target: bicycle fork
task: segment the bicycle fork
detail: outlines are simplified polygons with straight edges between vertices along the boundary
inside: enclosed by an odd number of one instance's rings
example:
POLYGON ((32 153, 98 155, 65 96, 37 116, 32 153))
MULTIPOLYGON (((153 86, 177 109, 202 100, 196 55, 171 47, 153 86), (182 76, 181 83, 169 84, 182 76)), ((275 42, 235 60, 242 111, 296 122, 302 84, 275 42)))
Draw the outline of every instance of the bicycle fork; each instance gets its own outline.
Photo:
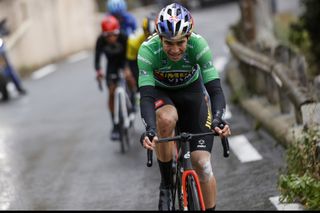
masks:
POLYGON ((199 180, 197 175, 195 171, 193 170, 186 170, 188 171, 184 171, 182 175, 182 182, 183 192, 184 209, 185 211, 188 210, 188 206, 187 191, 186 184, 187 186, 187 178, 189 175, 193 176, 194 179, 196 183, 198 196, 200 201, 201 209, 201 210, 205 211, 205 209, 203 197, 199 180))
POLYGON ((181 144, 183 150, 185 150, 183 158, 183 169, 182 178, 183 196, 184 210, 188 210, 187 187, 186 188, 187 183, 187 179, 189 175, 192 176, 195 181, 196 184, 198 197, 200 202, 201 210, 205 211, 205 207, 203 197, 199 179, 197 174, 193 168, 192 167, 190 149, 190 143, 188 142, 186 142, 181 144))

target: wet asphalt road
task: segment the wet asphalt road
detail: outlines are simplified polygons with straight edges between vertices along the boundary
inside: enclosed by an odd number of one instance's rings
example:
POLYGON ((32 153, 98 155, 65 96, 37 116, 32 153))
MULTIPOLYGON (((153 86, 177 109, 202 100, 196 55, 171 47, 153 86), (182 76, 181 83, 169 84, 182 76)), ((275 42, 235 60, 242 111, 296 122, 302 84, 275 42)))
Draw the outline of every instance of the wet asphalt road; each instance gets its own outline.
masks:
MULTIPOLYGON (((45 77, 38 80, 29 78, 24 80, 28 92, 28 96, 19 96, 14 94, 10 102, 0 104, 0 210, 8 210, 157 210, 159 176, 157 164, 150 168, 146 168, 146 152, 141 147, 138 140, 143 128, 139 115, 135 121, 135 131, 131 134, 132 142, 131 149, 124 155, 120 154, 119 143, 109 141, 110 125, 110 119, 106 107, 106 91, 100 93, 94 79, 93 59, 91 51, 86 58, 73 62, 62 61, 56 65, 56 71, 45 77)), ((276 184, 280 168, 284 168, 284 150, 263 131, 253 131, 254 121, 235 106, 230 103, 231 95, 227 86, 223 80, 225 93, 232 116, 229 120, 232 126, 234 135, 245 135, 264 159, 258 161, 243 163, 231 152, 231 157, 225 160, 222 156, 222 148, 218 139, 214 144, 212 160, 218 185, 218 199, 217 210, 276 210, 268 198, 278 195, 276 184)), ((229 58, 229 53, 225 45, 224 40, 228 25, 236 22, 239 16, 239 9, 235 3, 222 6, 193 11, 194 17, 198 31, 207 39, 215 58, 229 58)), ((223 71, 220 76, 224 79, 223 71)))

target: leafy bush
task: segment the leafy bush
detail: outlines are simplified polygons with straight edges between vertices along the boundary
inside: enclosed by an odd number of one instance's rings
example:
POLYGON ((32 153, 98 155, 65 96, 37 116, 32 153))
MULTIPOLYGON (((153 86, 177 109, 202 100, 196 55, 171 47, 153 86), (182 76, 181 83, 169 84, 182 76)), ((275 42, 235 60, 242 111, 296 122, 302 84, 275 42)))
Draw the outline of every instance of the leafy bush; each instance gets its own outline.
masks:
POLYGON ((320 14, 320 1, 316 0, 303 0, 302 3, 303 4, 305 8, 305 12, 303 13, 302 18, 304 25, 307 31, 309 32, 312 43, 312 48, 311 48, 317 59, 318 58, 320 57, 320 30, 319 26, 320 14))
POLYGON ((278 185, 281 194, 280 201, 285 202, 299 202, 303 204, 307 209, 318 210, 320 209, 320 168, 319 153, 317 151, 317 146, 320 140, 320 132, 319 128, 315 127, 311 127, 305 129, 301 137, 294 143, 289 146, 287 151, 287 173, 280 175, 278 185))
POLYGON ((300 49, 305 56, 306 56, 310 66, 309 72, 309 76, 312 80, 314 76, 315 76, 320 74, 320 63, 318 59, 320 58, 320 29, 318 21, 320 18, 320 0, 301 0, 301 5, 303 6, 304 10, 299 20, 291 25, 290 29, 289 38, 290 42, 300 49))

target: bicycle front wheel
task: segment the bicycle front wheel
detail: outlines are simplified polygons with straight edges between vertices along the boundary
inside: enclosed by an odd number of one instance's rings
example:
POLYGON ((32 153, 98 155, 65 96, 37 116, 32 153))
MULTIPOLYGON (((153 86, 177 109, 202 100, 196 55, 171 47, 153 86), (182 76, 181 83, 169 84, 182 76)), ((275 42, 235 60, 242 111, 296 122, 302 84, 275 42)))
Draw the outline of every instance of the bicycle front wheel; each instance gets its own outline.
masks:
POLYGON ((187 178, 187 184, 186 189, 187 187, 187 192, 188 210, 191 211, 199 211, 201 210, 201 206, 197 188, 196 183, 193 176, 191 175, 190 174, 187 178))
POLYGON ((123 155, 126 151, 126 140, 128 137, 126 129, 124 125, 124 115, 121 106, 121 101, 122 101, 120 97, 118 97, 119 105, 118 104, 119 108, 118 114, 119 118, 119 132, 120 146, 120 150, 123 155))
POLYGON ((120 144, 121 153, 124 154, 126 151, 126 131, 124 127, 123 128, 123 124, 120 124, 119 130, 120 144))

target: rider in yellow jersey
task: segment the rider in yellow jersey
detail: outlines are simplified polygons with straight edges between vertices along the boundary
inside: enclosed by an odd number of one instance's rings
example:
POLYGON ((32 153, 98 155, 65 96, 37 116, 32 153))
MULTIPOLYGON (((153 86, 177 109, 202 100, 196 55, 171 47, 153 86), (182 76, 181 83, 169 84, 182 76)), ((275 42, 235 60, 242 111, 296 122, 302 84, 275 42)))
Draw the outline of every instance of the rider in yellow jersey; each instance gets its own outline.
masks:
POLYGON ((128 38, 127 47, 126 57, 128 62, 129 67, 136 81, 136 86, 138 83, 138 77, 139 75, 137 61, 138 49, 139 51, 140 46, 148 37, 154 33, 155 33, 155 21, 156 15, 155 13, 151 13, 151 14, 145 17, 144 18, 142 22, 142 30, 136 30, 135 33, 131 34, 128 38))

